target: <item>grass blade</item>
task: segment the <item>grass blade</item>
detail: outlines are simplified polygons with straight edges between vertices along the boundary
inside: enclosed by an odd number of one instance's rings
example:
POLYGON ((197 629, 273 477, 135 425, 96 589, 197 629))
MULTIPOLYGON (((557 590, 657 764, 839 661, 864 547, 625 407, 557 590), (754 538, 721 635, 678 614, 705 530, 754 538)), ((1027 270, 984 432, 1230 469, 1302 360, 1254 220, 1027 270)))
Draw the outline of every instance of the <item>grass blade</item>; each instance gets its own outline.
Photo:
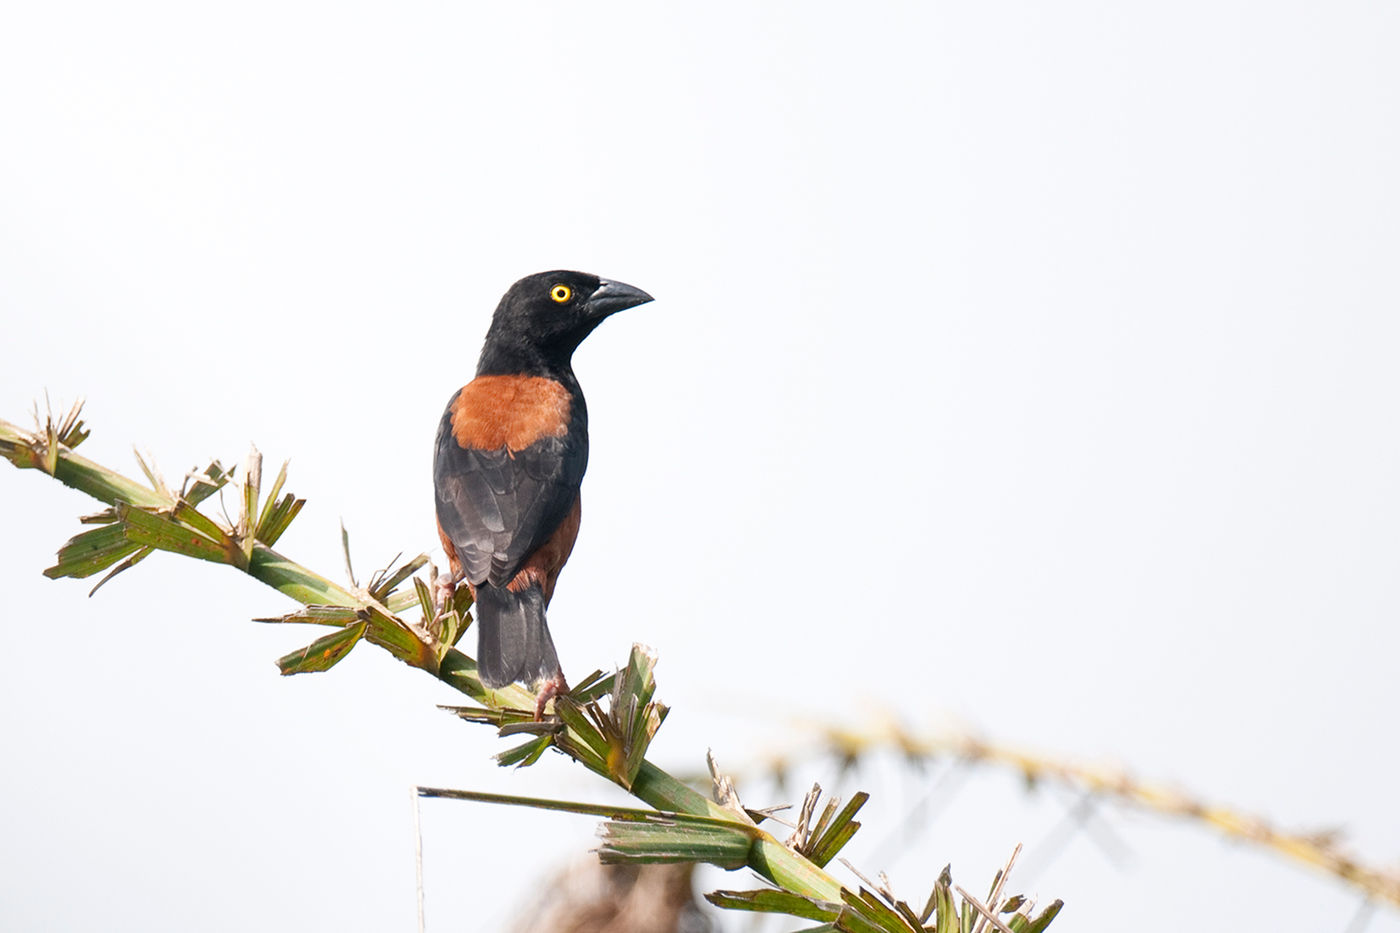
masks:
POLYGON ((370 591, 373 598, 382 601, 402 583, 414 574, 429 561, 428 554, 419 554, 418 556, 402 565, 390 575, 380 580, 371 583, 370 591))
POLYGON ((104 526, 78 534, 68 541, 59 551, 56 565, 43 570, 44 576, 54 579, 65 577, 85 578, 105 569, 139 550, 142 546, 129 540, 123 525, 117 523, 104 526))
POLYGON ((853 821, 853 817, 869 799, 869 793, 857 792, 836 817, 828 822, 824 815, 806 854, 818 867, 823 867, 834 858, 859 829, 862 824, 853 821))
POLYGON ((343 627, 360 620, 362 616, 362 610, 352 607, 320 605, 309 605, 285 616, 256 618, 252 621, 267 623, 305 623, 343 627))
POLYGON ((311 672, 322 672, 328 670, 341 660, 363 636, 367 625, 364 620, 320 638, 302 649, 280 658, 277 663, 282 674, 287 675, 311 672))
POLYGON ((750 891, 730 891, 722 890, 704 894, 707 901, 719 908, 769 913, 780 913, 804 919, 823 921, 835 921, 841 910, 840 905, 817 900, 779 889, 764 888, 750 891))
POLYGON ((105 575, 92 588, 89 592, 90 597, 109 581, 122 572, 132 567, 153 552, 150 547, 143 547, 130 557, 116 566, 105 575))
POLYGON ((137 544, 217 563, 233 563, 231 556, 222 544, 211 540, 198 532, 170 519, 123 502, 117 502, 115 508, 119 522, 123 525, 128 540, 137 544))
POLYGON ((753 839, 739 824, 720 825, 691 823, 609 821, 601 827, 602 844, 598 850, 600 860, 606 864, 631 863, 635 864, 704 862, 728 869, 743 867, 746 863, 753 839))

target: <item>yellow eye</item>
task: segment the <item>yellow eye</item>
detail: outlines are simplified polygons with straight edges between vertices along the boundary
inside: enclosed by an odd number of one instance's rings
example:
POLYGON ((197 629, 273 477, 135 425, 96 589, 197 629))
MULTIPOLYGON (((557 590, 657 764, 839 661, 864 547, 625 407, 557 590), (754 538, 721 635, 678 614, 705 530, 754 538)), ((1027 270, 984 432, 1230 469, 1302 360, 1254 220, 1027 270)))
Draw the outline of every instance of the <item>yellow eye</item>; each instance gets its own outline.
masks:
POLYGON ((572 290, 569 286, 562 284, 556 284, 551 288, 549 293, 552 300, 558 303, 565 303, 569 301, 573 294, 572 290))

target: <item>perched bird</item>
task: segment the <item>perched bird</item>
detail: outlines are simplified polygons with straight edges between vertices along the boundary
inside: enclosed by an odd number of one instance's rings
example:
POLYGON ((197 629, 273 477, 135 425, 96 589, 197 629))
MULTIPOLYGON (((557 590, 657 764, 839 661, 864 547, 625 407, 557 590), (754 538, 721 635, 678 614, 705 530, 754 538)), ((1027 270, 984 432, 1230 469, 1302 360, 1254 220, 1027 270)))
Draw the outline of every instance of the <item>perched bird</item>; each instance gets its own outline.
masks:
POLYGON ((571 364, 574 350, 610 314, 654 300, 646 291, 572 270, 536 274, 517 281, 502 298, 489 327, 474 379, 451 397, 437 431, 434 472, 438 529, 451 571, 438 585, 442 600, 464 579, 475 597, 479 674, 484 684, 495 689, 513 682, 544 682, 537 699, 536 718, 542 718, 547 700, 567 688, 545 618, 558 574, 571 553, 580 525, 580 486, 588 460, 587 409, 571 364))

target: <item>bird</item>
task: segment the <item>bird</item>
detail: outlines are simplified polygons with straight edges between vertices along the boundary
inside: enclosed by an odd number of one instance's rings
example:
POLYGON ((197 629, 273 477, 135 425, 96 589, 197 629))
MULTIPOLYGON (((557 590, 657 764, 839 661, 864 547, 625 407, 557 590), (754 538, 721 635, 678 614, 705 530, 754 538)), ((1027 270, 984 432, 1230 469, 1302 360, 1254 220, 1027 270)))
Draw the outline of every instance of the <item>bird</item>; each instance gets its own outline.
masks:
POLYGON ((652 301, 651 295, 631 285, 580 272, 560 270, 529 275, 510 286, 493 314, 473 379, 451 396, 437 428, 433 471, 438 532, 450 567, 438 581, 438 603, 445 604, 463 581, 472 590, 478 634, 478 672, 483 685, 495 689, 516 682, 539 685, 534 718, 542 720, 548 700, 568 690, 545 617, 559 574, 572 551, 581 520, 580 486, 587 467, 589 448, 587 407, 572 365, 573 352, 600 323, 615 313, 652 301))

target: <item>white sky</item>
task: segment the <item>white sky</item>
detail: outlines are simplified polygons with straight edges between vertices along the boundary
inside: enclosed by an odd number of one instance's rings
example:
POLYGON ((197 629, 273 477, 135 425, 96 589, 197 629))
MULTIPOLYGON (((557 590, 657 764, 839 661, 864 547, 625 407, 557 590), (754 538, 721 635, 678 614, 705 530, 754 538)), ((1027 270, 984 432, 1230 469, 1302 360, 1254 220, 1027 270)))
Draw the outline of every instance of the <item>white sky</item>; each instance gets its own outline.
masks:
MULTIPOLYGON (((1400 858, 1395 749, 1399 535, 1400 7, 1225 2, 1161 4, 401 4, 6 4, 0 15, 0 418, 23 422, 34 397, 89 398, 86 455, 134 473, 130 444, 149 448, 170 476, 214 456, 235 463, 253 439, 310 503, 279 549, 323 572, 339 571, 338 520, 350 528, 360 571, 435 545, 428 458, 440 406, 471 373, 491 309, 515 277, 546 268, 575 267, 643 286, 658 300, 609 322, 577 355, 594 431, 583 532, 550 614, 566 673, 620 664, 634 639, 658 648, 661 695, 675 708, 654 749, 664 766, 697 769, 707 746, 732 765, 804 736, 798 720, 864 721, 893 708, 916 727, 951 720, 1038 750, 1115 762, 1301 828, 1343 826, 1369 862, 1400 858)), ((367 647, 328 675, 280 679, 271 661, 323 633, 250 624, 291 604, 225 569, 156 556, 88 601, 84 584, 39 575, 93 504, 37 475, 0 471, 4 647, 0 657, 0 927, 6 929, 407 930, 414 918, 410 785, 417 783, 602 799, 607 789, 556 755, 521 775, 494 768, 495 738, 434 710, 454 694, 367 647)), ((1112 816, 1134 857, 1118 868, 1082 838, 1024 885, 1070 902, 1054 930, 1252 928, 1342 930, 1359 899, 1337 885, 1182 826, 1112 816)), ((434 802, 424 807, 429 929, 500 929, 547 869, 592 845, 593 821, 434 802)), ((945 861, 971 890, 983 888, 1014 842, 1041 842, 1064 807, 980 774, 900 860, 866 864, 918 791, 885 771, 852 857, 919 900, 945 861)), ((1400 931, 1400 913, 1380 908, 1369 930, 1400 931)))

